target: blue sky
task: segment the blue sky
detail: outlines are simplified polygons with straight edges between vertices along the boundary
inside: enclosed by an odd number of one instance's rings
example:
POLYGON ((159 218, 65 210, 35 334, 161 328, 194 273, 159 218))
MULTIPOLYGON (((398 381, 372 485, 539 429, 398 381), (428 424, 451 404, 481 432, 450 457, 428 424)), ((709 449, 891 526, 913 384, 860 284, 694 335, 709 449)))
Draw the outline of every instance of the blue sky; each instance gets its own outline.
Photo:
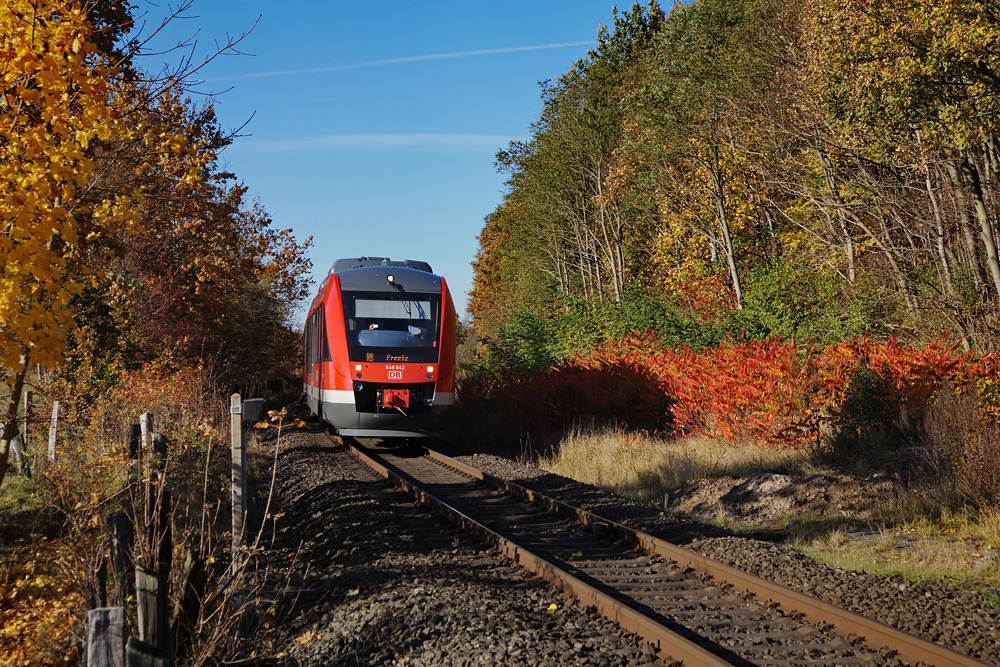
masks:
MULTIPOLYGON (((394 2, 197 0, 185 18, 175 20, 157 41, 158 49, 191 37, 197 41, 194 59, 202 58, 228 38, 256 28, 237 48, 248 55, 220 56, 198 73, 199 90, 220 94, 214 102, 223 127, 234 130, 249 120, 240 137, 223 155, 223 162, 259 197, 279 228, 291 227, 299 239, 313 235, 313 275, 320 280, 335 258, 366 255, 425 260, 451 284, 460 313, 473 282, 471 268, 484 218, 502 201, 504 176, 495 172, 494 155, 512 139, 525 139, 540 110, 538 81, 557 78, 594 43, 600 24, 612 22, 612 2, 589 0, 435 0, 394 2)), ((179 62, 182 52, 146 56, 141 63, 148 71, 179 62)), ((148 27, 159 22, 168 5, 139 1, 138 14, 146 12, 148 27)))

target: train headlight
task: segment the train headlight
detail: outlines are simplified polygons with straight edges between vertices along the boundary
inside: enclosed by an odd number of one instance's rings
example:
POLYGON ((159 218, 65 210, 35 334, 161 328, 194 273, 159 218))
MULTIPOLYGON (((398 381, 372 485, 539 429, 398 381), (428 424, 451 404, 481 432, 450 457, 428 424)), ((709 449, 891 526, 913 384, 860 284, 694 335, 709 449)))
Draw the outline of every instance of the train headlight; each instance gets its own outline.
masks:
POLYGON ((429 373, 426 375, 426 379, 428 380, 432 380, 433 379, 433 375, 429 373))
POLYGON ((359 382, 354 382, 353 384, 353 388, 355 392, 361 392, 364 388, 364 387, 363 383, 359 382))

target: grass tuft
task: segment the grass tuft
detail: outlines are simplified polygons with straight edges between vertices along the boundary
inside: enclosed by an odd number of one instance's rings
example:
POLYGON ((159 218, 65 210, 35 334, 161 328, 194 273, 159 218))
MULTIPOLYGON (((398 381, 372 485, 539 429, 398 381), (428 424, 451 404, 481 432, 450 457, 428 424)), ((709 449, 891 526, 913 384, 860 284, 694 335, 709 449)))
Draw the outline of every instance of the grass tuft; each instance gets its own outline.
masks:
POLYGON ((613 428, 595 429, 577 428, 564 437, 552 455, 541 458, 538 464, 544 469, 587 483, 641 502, 662 503, 666 497, 697 479, 722 476, 743 477, 767 471, 789 474, 807 474, 813 470, 808 452, 789 448, 763 448, 757 443, 736 443, 698 436, 676 440, 613 428))

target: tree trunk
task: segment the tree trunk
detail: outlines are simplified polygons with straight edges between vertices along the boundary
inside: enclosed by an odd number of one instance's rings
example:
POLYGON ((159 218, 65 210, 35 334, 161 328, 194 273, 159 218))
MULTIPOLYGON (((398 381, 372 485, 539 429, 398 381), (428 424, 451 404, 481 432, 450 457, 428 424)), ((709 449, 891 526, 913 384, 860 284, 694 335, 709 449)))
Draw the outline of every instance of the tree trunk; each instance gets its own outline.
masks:
POLYGON ((981 229, 981 236, 986 253, 988 266, 999 305, 1000 303, 1000 260, 994 235, 979 177, 978 169, 971 159, 967 150, 962 150, 962 172, 970 189, 981 229))
POLYGON ((898 263, 893 249, 885 244, 881 238, 877 235, 857 216, 852 216, 852 219, 859 228, 866 233, 879 250, 883 253, 890 265, 893 276, 898 288, 904 299, 907 310, 911 315, 916 311, 916 305, 911 298, 905 276, 898 263))
POLYGON ((963 184, 963 180, 958 169, 951 159, 946 164, 953 187, 953 196, 958 215, 966 252, 968 257, 967 268, 973 279, 974 284, 977 289, 982 287, 985 278, 981 275, 976 246, 972 231, 972 225, 969 214, 970 205, 966 199, 966 194, 963 184))
POLYGON ((935 223, 936 246, 943 273, 945 292, 950 295, 954 294, 951 272, 947 257, 946 246, 945 229, 942 216, 938 202, 932 183, 930 168, 925 159, 924 166, 925 184, 932 207, 935 223))
POLYGON ((28 354, 22 354, 20 359, 21 363, 21 370, 14 375, 14 382, 11 388, 3 429, 0 433, 0 485, 2 485, 7 470, 11 441, 18 431, 17 414, 23 389, 25 375, 29 364, 29 358, 28 354))
POLYGON ((740 279, 735 261, 734 250, 731 238, 723 186, 723 177, 720 169, 716 163, 711 169, 713 195, 717 217, 720 226, 726 257, 735 295, 737 310, 743 310, 743 296, 740 279))
POLYGON ((856 278, 856 272, 855 247, 848 223, 845 205, 841 197, 833 168, 829 158, 824 151, 817 147, 815 150, 819 158, 825 185, 835 205, 835 213, 840 226, 840 231, 845 243, 845 249, 848 268, 848 282, 854 285, 856 278))

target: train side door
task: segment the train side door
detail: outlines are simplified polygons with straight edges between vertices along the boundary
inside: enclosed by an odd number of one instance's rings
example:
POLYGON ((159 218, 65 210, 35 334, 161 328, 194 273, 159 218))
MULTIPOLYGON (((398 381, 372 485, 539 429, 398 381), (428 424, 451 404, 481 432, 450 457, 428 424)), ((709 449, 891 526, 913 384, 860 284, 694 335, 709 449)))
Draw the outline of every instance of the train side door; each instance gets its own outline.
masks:
POLYGON ((313 336, 316 343, 312 360, 313 385, 319 389, 319 395, 318 399, 321 404, 322 400, 323 389, 322 376, 322 363, 323 355, 325 323, 324 322, 324 307, 321 305, 316 312, 313 327, 313 336))

